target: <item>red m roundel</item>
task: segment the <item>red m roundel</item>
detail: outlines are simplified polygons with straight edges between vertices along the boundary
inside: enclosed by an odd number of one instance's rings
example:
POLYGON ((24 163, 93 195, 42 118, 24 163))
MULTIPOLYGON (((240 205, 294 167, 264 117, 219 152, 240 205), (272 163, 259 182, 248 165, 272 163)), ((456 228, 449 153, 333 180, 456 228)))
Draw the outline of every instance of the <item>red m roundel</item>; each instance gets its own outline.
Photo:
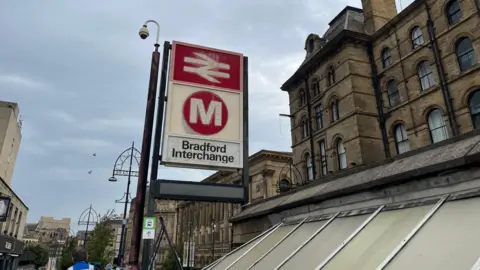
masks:
POLYGON ((189 127, 195 132, 201 135, 213 135, 219 133, 226 126, 228 119, 228 109, 221 97, 213 93, 206 91, 200 91, 194 93, 188 97, 187 97, 183 106, 183 117, 189 127))

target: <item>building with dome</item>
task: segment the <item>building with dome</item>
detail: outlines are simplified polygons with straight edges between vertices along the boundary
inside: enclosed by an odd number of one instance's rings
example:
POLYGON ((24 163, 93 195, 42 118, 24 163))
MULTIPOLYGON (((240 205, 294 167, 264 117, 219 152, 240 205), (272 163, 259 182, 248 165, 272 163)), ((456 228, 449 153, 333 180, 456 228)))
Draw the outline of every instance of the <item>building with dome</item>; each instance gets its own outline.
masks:
POLYGON ((398 14, 395 0, 362 0, 362 9, 347 6, 329 24, 328 30, 323 34, 311 33, 305 40, 305 59, 291 77, 280 88, 289 95, 293 159, 295 166, 303 175, 303 183, 286 192, 246 206, 230 220, 233 225, 233 242, 245 244, 205 268, 211 270, 229 269, 326 270, 480 269, 480 253, 476 247, 479 241, 480 203, 480 76, 480 29, 480 0, 416 0, 398 14))

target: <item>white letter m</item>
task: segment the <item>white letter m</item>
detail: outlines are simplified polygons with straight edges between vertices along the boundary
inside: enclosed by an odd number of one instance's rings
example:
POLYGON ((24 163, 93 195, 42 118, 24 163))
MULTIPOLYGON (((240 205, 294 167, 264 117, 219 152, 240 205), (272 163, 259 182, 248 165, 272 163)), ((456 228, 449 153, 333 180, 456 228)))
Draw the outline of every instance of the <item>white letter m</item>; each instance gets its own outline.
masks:
POLYGON ((203 101, 200 99, 191 98, 190 103, 190 123, 197 123, 198 118, 198 114, 200 114, 200 119, 203 125, 209 125, 211 122, 212 116, 214 116, 214 126, 220 126, 222 122, 222 103, 217 101, 211 101, 208 107, 208 110, 206 110, 203 101))

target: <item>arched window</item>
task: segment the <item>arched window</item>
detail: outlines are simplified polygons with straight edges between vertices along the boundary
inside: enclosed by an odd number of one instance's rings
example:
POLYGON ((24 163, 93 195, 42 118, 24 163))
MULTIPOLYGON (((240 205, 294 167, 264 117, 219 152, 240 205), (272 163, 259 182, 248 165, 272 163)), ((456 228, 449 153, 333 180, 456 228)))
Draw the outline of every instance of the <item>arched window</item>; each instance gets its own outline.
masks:
POLYGON ((404 153, 410 150, 410 148, 407 131, 406 130, 405 125, 401 124, 399 124, 395 126, 394 131, 395 141, 396 145, 397 153, 400 154, 404 153))
POLYGON ((316 77, 315 79, 313 79, 311 86, 313 94, 313 96, 315 96, 319 94, 320 94, 320 86, 319 81, 316 77))
POLYGON ((306 104, 307 102, 306 98, 307 98, 304 90, 302 90, 304 89, 300 90, 300 106, 302 106, 306 104))
POLYGON ((328 86, 330 86, 334 84, 335 82, 335 71, 333 66, 332 66, 328 68, 328 74, 327 72, 328 82, 328 86))
POLYGON ((338 155, 338 168, 341 170, 347 168, 347 164, 346 151, 344 147, 343 142, 340 138, 337 142, 336 146, 338 155))
POLYGON ((301 123, 302 127, 302 139, 304 139, 308 137, 310 130, 309 131, 309 126, 308 122, 306 118, 304 118, 301 123))
POLYGON ((424 44, 424 40, 422 30, 420 29, 421 28, 417 26, 413 28, 411 33, 412 45, 414 49, 424 44))
POLYGON ((383 68, 387 68, 387 67, 391 66, 392 62, 392 58, 390 52, 391 51, 387 48, 384 48, 382 51, 381 55, 382 59, 383 68))
POLYGON ((421 86, 422 91, 434 86, 435 82, 431 66, 427 61, 423 61, 419 63, 418 68, 418 74, 421 86))
POLYGON ((308 154, 306 154, 305 157, 306 167, 308 180, 310 181, 314 180, 313 177, 313 166, 311 156, 308 154))
POLYGON ((456 44, 456 54, 458 61, 459 67, 462 72, 473 66, 476 62, 472 41, 468 38, 467 37, 463 37, 458 40, 456 44))
POLYGON ((428 124, 430 132, 432 142, 435 143, 448 139, 448 135, 446 126, 444 118, 441 110, 439 109, 434 109, 429 113, 428 118, 428 124))
POLYGON ((315 112, 315 118, 316 122, 317 130, 319 130, 323 128, 323 106, 320 104, 314 108, 315 112))
POLYGON ((453 0, 449 2, 446 7, 446 15, 448 19, 448 23, 451 25, 456 23, 460 21, 462 16, 462 13, 459 2, 458 0, 453 0))
POLYGON ((475 130, 480 128, 480 91, 476 91, 470 96, 469 101, 469 108, 473 124, 475 130))
POLYGON ((400 96, 396 81, 392 79, 387 84, 387 92, 388 96, 389 104, 390 107, 394 107, 400 104, 400 96))
POLYGON ((339 115, 338 100, 334 100, 331 104, 331 119, 332 123, 338 120, 339 119, 339 115))

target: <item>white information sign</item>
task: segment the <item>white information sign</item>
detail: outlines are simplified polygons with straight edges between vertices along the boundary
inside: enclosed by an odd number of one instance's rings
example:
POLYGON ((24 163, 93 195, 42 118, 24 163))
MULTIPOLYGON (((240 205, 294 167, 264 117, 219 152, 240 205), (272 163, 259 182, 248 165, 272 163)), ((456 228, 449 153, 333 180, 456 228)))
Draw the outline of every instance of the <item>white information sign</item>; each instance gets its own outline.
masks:
POLYGON ((189 44, 174 41, 172 45, 172 57, 168 87, 168 99, 166 107, 165 126, 162 151, 162 165, 203 169, 235 170, 243 167, 243 54, 236 53, 189 44))

